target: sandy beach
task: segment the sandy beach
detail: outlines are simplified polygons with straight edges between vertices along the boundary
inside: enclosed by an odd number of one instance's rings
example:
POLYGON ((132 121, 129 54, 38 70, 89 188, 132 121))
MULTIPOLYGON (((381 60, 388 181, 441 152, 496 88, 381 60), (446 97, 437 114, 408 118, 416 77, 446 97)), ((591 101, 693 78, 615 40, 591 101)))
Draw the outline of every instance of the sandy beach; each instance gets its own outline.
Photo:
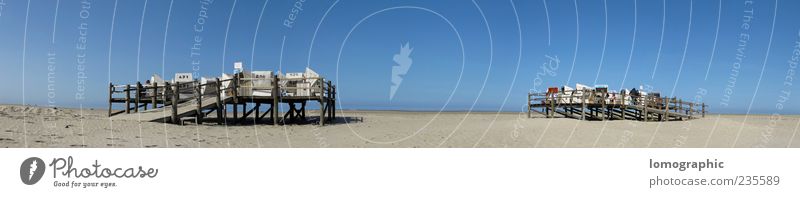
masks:
POLYGON ((698 148, 707 147, 723 148, 734 147, 770 147, 775 148, 800 147, 800 140, 795 140, 800 116, 794 115, 775 116, 763 115, 708 115, 704 118, 688 121, 657 122, 621 121, 585 121, 563 118, 548 119, 539 117, 527 118, 525 113, 455 112, 339 111, 335 125, 318 126, 314 123, 317 117, 311 116, 308 124, 294 125, 278 125, 245 123, 240 125, 218 125, 212 121, 199 125, 188 123, 180 125, 108 118, 105 110, 49 108, 0 104, 0 147, 16 148, 33 147, 120 147, 128 148, 175 147, 255 148, 260 147, 353 147, 533 147, 676 147, 698 148))

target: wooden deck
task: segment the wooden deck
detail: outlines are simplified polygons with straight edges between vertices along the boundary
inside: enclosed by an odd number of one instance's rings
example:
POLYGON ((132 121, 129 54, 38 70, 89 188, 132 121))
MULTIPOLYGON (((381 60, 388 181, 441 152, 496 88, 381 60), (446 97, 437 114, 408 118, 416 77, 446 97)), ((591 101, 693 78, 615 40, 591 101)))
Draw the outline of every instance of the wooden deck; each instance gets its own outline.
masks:
POLYGON ((203 84, 196 80, 192 82, 169 84, 159 84, 155 83, 144 85, 138 82, 133 85, 119 85, 109 84, 108 115, 113 119, 164 122, 183 124, 185 118, 191 118, 200 125, 209 114, 216 112, 216 120, 218 124, 238 124, 249 118, 255 119, 258 123, 268 115, 273 125, 307 121, 305 105, 309 102, 318 102, 320 111, 318 124, 322 125, 335 119, 336 115, 335 111, 336 89, 330 80, 326 82, 323 78, 313 78, 320 81, 319 85, 304 88, 292 87, 281 87, 278 81, 298 81, 312 78, 294 79, 279 78, 273 74, 271 86, 267 89, 240 84, 244 80, 257 80, 252 78, 246 79, 237 74, 233 78, 224 80, 217 79, 203 84), (253 90, 265 90, 270 92, 270 96, 258 96, 241 94, 246 91, 253 92, 253 90), (300 96, 285 94, 285 90, 308 90, 309 95, 300 96), (281 103, 288 104, 289 108, 280 118, 278 107, 281 103), (113 104, 124 104, 124 110, 113 111, 113 104), (228 121, 228 111, 232 111, 234 121, 228 121), (269 107, 264 113, 260 112, 262 104, 269 107), (226 83, 231 84, 226 88, 220 87, 226 83), (239 111, 241 105, 241 118, 239 111))

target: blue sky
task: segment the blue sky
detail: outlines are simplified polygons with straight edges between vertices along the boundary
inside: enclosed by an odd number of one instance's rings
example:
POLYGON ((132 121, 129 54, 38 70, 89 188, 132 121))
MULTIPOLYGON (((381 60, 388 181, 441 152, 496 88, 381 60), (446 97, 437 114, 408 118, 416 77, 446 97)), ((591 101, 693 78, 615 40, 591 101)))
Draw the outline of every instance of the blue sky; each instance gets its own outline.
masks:
POLYGON ((666 95, 709 103, 713 112, 798 114, 800 105, 790 92, 797 92, 790 62, 800 36, 799 1, 692 1, 684 0, 652 1, 540 1, 281 1, 165 0, 87 1, 73 0, 0 0, 0 64, 4 83, 1 87, 0 103, 68 106, 104 107, 109 81, 119 84, 146 80, 154 72, 171 79, 174 72, 196 72, 202 76, 218 76, 222 72, 231 72, 233 61, 242 61, 254 70, 281 70, 285 72, 299 72, 309 66, 338 84, 341 107, 354 109, 521 111, 528 90, 568 84, 607 84, 613 89, 647 86, 666 95), (406 42, 410 44, 413 61, 393 99, 389 99, 394 56, 406 42), (86 55, 86 67, 82 75, 78 67, 78 55, 86 55), (82 44, 81 32, 86 33, 86 52, 75 48, 82 44), (549 58, 558 58, 558 63, 543 69, 549 58), (86 99, 75 99, 78 92, 83 92, 86 99), (744 34, 748 35, 745 46, 740 46, 744 34), (744 57, 736 67, 737 55, 744 57), (86 76, 82 85, 79 76, 86 76))

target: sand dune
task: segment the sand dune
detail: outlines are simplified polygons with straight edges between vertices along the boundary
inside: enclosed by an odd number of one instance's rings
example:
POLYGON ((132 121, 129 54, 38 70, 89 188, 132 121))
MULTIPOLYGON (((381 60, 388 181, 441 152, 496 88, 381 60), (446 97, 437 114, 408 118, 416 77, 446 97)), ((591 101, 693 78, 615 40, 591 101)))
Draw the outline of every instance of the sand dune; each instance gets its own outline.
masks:
MULTIPOLYGON (((178 125, 159 123, 108 119, 105 110, 58 109, 11 105, 0 105, 0 147, 177 147, 781 147, 800 147, 800 142, 795 142, 800 116, 736 115, 709 115, 702 119, 687 121, 661 122, 615 121, 584 121, 562 118, 551 119, 541 118, 526 118, 524 113, 408 112, 380 111, 346 111, 338 112, 337 124, 319 127, 315 124, 292 125, 246 124, 234 126, 224 126, 213 123, 178 125)), ((310 122, 316 121, 312 116, 310 122)))

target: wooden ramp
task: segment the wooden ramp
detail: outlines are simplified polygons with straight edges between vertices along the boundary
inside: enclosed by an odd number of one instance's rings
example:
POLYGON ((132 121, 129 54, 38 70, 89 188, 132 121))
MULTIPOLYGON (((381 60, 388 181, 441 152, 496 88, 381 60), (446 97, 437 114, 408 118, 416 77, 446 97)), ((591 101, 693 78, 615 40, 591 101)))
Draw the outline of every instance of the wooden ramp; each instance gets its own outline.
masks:
MULTIPOLYGON (((172 105, 168 105, 164 107, 154 109, 144 110, 137 113, 121 114, 111 117, 112 119, 117 120, 135 120, 143 122, 170 122, 172 118, 172 105)), ((187 101, 177 105, 176 115, 178 119, 197 115, 197 104, 193 101, 187 101)), ((216 101, 216 97, 205 97, 201 102, 201 109, 215 109, 217 104, 216 101)))

